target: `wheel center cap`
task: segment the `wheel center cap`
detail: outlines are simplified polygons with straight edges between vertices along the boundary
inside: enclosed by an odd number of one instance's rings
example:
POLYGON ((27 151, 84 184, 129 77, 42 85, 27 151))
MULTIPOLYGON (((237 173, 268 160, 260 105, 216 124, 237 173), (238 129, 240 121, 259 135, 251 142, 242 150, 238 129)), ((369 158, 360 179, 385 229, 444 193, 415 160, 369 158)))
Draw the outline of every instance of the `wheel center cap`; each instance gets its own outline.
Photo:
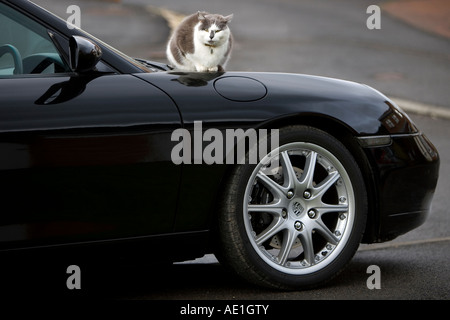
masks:
POLYGON ((298 215, 303 214, 301 213, 305 210, 304 209, 301 203, 297 201, 294 201, 292 207, 292 211, 293 209, 294 214, 298 216, 298 215))

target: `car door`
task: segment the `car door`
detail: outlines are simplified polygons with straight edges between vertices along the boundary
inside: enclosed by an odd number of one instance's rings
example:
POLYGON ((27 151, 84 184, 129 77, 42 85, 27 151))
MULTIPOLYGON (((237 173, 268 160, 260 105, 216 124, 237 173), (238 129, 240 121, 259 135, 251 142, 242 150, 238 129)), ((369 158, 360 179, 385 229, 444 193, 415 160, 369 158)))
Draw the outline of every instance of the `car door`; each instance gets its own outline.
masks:
POLYGON ((173 164, 170 157, 171 147, 170 135, 181 123, 177 108, 167 95, 152 85, 131 75, 109 72, 84 75, 72 73, 51 37, 53 33, 32 19, 0 3, 0 138, 0 249, 5 248, 68 243, 144 236, 170 232, 173 226, 181 169, 173 164))

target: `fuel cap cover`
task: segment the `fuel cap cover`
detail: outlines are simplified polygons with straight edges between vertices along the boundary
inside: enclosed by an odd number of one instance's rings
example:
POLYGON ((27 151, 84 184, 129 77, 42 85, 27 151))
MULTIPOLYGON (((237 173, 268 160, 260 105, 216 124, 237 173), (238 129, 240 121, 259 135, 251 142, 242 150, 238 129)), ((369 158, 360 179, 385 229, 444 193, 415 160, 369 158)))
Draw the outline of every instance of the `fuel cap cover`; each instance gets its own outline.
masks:
POLYGON ((228 100, 242 102, 247 102, 256 101, 261 99, 265 97, 267 93, 267 89, 264 84, 257 80, 248 77, 236 76, 228 76, 217 79, 214 83, 214 87, 217 93, 228 100))

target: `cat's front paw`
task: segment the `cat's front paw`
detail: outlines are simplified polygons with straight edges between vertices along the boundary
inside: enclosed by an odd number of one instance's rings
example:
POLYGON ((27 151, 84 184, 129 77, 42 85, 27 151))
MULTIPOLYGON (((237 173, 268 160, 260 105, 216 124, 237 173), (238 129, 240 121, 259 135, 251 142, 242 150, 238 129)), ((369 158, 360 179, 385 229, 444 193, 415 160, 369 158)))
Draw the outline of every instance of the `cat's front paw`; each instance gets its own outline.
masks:
POLYGON ((197 65, 196 68, 195 66, 197 72, 218 72, 219 70, 219 66, 211 67, 209 67, 197 65))
POLYGON ((218 72, 218 70, 219 70, 217 66, 215 67, 208 68, 208 72, 218 72))
POLYGON ((196 71, 199 72, 208 72, 209 70, 209 68, 204 66, 196 65, 198 66, 195 66, 196 71))

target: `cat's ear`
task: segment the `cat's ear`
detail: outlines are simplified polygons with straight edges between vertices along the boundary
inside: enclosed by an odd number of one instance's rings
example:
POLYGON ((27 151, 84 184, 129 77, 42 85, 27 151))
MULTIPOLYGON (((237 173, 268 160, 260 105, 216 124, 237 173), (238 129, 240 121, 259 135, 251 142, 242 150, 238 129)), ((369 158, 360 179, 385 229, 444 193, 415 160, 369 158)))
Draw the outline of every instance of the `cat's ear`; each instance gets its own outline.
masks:
POLYGON ((198 14, 198 20, 201 21, 205 20, 206 19, 205 14, 206 13, 198 11, 197 16, 198 14))
POLYGON ((229 15, 224 17, 224 19, 227 23, 231 21, 234 15, 235 14, 231 14, 229 15))

